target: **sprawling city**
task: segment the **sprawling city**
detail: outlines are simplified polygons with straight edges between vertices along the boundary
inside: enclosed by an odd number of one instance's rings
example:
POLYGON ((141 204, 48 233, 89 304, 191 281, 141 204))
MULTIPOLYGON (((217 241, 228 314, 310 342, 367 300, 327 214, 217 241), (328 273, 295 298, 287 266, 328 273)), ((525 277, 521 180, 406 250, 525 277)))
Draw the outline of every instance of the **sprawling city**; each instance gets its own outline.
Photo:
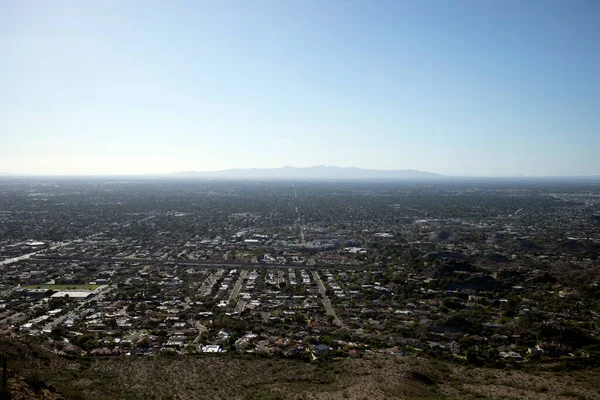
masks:
MULTIPOLYGON (((48 355, 72 362, 113 363, 125 359, 177 359, 270 360, 328 366, 354 359, 443 363, 461 368, 482 367, 504 371, 531 368, 577 370, 597 367, 600 355, 600 187, 596 182, 543 180, 458 180, 385 182, 369 181, 210 181, 177 179, 29 178, 0 181, 0 329, 3 336, 32 343, 48 355)), ((80 389, 101 398, 92 386, 80 389)))
POLYGON ((476 400, 600 400, 600 1, 588 0, 126 0, 0 0, 0 400, 476 400))

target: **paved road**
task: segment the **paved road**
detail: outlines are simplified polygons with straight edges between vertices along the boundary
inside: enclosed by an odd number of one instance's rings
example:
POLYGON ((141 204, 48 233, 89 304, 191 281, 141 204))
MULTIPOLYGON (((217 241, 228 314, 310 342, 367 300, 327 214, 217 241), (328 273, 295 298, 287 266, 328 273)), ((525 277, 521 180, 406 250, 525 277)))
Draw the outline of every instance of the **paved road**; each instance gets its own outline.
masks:
POLYGON ((22 287, 21 286, 19 283, 17 286, 10 288, 0 293, 0 298, 7 298, 11 296, 14 291, 22 287))
POLYGON ((27 318, 27 314, 18 312, 6 316, 6 317, 1 320, 0 319, 0 324, 18 325, 19 324, 25 322, 27 318))
POLYGON ((236 299, 239 295, 242 286, 245 279, 248 274, 248 270, 242 270, 238 279, 235 285, 229 298, 229 302, 236 299))
POLYGON ((243 299, 240 299, 236 306, 235 310, 233 311, 236 313, 241 313, 244 309, 247 303, 247 301, 243 299))
POLYGON ((44 326, 43 330, 51 330, 55 327, 67 320, 71 319, 72 320, 78 319, 80 316, 80 311, 84 309, 92 301, 102 301, 106 295, 115 290, 113 287, 106 286, 102 286, 96 290, 95 295, 89 298, 83 302, 74 309, 70 311, 66 314, 58 317, 44 326))
POLYGON ((198 334, 196 338, 194 339, 193 344, 196 345, 198 344, 201 338, 202 333, 208 330, 209 329, 198 321, 191 321, 191 320, 187 322, 192 326, 198 330, 198 334))
POLYGON ((317 271, 312 271, 312 274, 315 281, 317 283, 318 289, 322 297, 322 301, 326 311, 327 315, 330 315, 334 317, 334 323, 338 326, 343 326, 342 321, 338 318, 332 305, 326 293, 326 290, 322 281, 317 271))
POLYGON ((62 242, 48 248, 39 250, 31 253, 26 254, 13 258, 1 261, 0 266, 8 265, 16 262, 24 260, 29 259, 34 256, 39 254, 43 254, 48 251, 54 250, 61 247, 69 245, 73 243, 81 242, 84 240, 88 240, 97 236, 104 234, 108 232, 130 224, 133 222, 142 222, 146 221, 155 217, 156 216, 151 216, 138 221, 130 221, 118 226, 117 228, 113 228, 84 237, 86 238, 62 242))
POLYGON ((269 343, 269 340, 263 340, 257 343, 256 351, 259 353, 266 353, 268 352, 268 348, 267 347, 269 343))
POLYGON ((210 269, 212 268, 231 269, 268 269, 291 268, 305 269, 332 268, 365 269, 365 265, 339 266, 331 266, 315 265, 313 266, 301 264, 253 264, 243 263, 221 262, 208 262, 200 260, 187 260, 183 261, 137 258, 90 257, 62 256, 40 256, 33 259, 36 260, 53 260, 76 261, 90 261, 116 263, 136 263, 155 264, 174 265, 190 267, 198 267, 210 269))
MULTIPOLYGON (((242 270, 238 279, 230 296, 229 301, 237 299, 239 295, 242 285, 248 274, 248 270, 242 270)), ((247 302, 243 299, 239 299, 236 306, 234 310, 235 313, 241 313, 244 309, 247 302)))
MULTIPOLYGON (((297 204, 295 207, 295 211, 297 215, 297 220, 296 225, 299 226, 300 230, 301 242, 303 243, 307 242, 305 240, 305 235, 304 231, 305 227, 302 224, 301 216, 297 204)), ((295 202, 298 198, 298 196, 295 188, 293 184, 292 183, 291 186, 294 192, 294 196, 295 202)))
POLYGON ((70 244, 72 242, 64 242, 50 247, 46 249, 39 250, 31 253, 26 254, 13 258, 5 260, 0 262, 0 266, 8 265, 14 263, 24 260, 29 259, 34 256, 38 254, 42 254, 47 251, 52 250, 54 250, 60 247, 70 244))

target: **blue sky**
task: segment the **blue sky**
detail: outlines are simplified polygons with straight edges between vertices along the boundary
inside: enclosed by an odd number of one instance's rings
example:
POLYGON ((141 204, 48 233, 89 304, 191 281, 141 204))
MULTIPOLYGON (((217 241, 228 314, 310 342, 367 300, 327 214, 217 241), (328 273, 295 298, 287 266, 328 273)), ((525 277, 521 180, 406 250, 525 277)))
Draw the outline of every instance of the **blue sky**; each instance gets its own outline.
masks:
POLYGON ((0 0, 0 174, 130 174, 254 167, 333 165, 383 169, 417 169, 452 175, 504 176, 523 175, 600 175, 600 2, 538 0, 458 1, 310 1, 50 1, 0 0))

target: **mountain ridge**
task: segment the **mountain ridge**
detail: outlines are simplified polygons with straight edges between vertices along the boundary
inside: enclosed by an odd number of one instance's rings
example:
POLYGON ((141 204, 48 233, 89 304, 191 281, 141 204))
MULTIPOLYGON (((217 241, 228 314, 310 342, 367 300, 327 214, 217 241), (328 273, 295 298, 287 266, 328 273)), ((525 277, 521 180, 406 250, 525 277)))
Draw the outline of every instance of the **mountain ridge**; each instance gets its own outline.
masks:
POLYGON ((411 169, 399 170, 389 170, 367 169, 355 167, 345 167, 317 165, 309 167, 297 167, 287 166, 276 168, 237 168, 214 171, 189 171, 173 172, 168 175, 172 177, 205 178, 229 178, 234 179, 238 178, 251 179, 313 179, 317 180, 326 179, 388 179, 392 180, 399 179, 429 179, 442 178, 443 175, 430 172, 411 169))

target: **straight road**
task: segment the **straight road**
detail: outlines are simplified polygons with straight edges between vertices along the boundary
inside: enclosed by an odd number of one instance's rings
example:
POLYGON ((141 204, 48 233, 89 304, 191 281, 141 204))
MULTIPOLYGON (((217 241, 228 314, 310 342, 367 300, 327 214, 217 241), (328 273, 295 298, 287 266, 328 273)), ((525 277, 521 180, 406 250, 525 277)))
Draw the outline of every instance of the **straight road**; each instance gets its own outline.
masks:
POLYGON ((342 327, 343 325, 342 321, 338 318, 332 305, 326 293, 326 290, 322 281, 317 271, 312 271, 312 274, 315 281, 317 283, 318 289, 322 297, 322 302, 326 310, 326 314, 334 317, 334 324, 338 326, 342 327))
MULTIPOLYGON (((29 259, 34 256, 39 254, 43 254, 48 251, 54 250, 61 247, 93 238, 100 235, 127 225, 131 224, 132 220, 128 222, 123 224, 116 228, 112 228, 105 231, 99 232, 88 236, 82 239, 78 239, 62 242, 48 248, 40 250, 13 258, 5 260, 0 262, 0 266, 8 265, 24 260, 29 259)), ((141 220, 132 222, 142 222, 146 221, 155 217, 156 216, 151 216, 141 220)))
POLYGON ((228 300, 228 302, 230 302, 238 297, 242 286, 245 279, 248 274, 248 270, 242 270, 238 279, 236 283, 228 300))
MULTIPOLYGON (((304 229, 304 225, 302 225, 302 221, 300 213, 297 204, 295 207, 295 211, 297 215, 297 221, 296 225, 298 225, 300 230, 301 242, 302 243, 306 243, 304 229)), ((294 192, 294 197, 295 201, 297 201, 298 197, 297 193, 293 184, 291 184, 291 186, 294 192)))
POLYGON ((297 193, 293 184, 291 184, 291 186, 294 192, 294 196, 295 198, 299 197, 297 195, 297 193))
POLYGON ((247 301, 243 299, 240 299, 238 302, 234 311, 236 313, 241 313, 244 309, 247 303, 247 301))
POLYGON ((71 319, 72 320, 78 319, 80 316, 80 311, 84 309, 92 301, 102 301, 106 295, 113 291, 114 291, 114 287, 106 286, 102 286, 96 290, 95 295, 86 300, 74 309, 70 311, 65 315, 60 316, 45 325, 43 329, 46 330, 51 330, 55 327, 67 320, 71 319))
POLYGON ((194 266, 208 268, 235 269, 248 269, 250 268, 255 269, 259 268, 264 269, 279 269, 283 268, 314 269, 327 267, 332 268, 363 269, 365 267, 360 265, 344 266, 310 266, 302 264, 253 264, 243 263, 221 262, 208 262, 200 260, 189 260, 181 261, 156 259, 134 258, 93 257, 61 256, 39 256, 32 259, 35 260, 54 260, 77 261, 91 261, 100 262, 123 263, 134 263, 157 264, 185 266, 194 266))

